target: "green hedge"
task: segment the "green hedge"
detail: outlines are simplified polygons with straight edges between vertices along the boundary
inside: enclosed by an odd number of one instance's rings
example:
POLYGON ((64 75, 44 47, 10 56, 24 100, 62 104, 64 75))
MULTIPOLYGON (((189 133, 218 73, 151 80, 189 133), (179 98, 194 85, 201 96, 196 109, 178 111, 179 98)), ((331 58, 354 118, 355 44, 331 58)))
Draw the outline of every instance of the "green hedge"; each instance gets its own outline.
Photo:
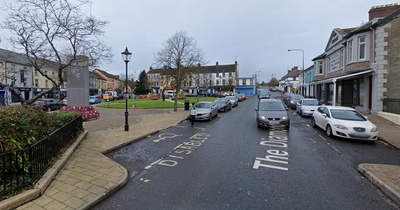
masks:
POLYGON ((33 143, 41 139, 58 128, 62 125, 75 118, 79 115, 75 112, 55 112, 50 114, 46 112, 32 108, 27 108, 19 106, 8 106, 0 108, 0 153, 12 150, 15 150, 23 148, 27 146, 29 142, 33 143))

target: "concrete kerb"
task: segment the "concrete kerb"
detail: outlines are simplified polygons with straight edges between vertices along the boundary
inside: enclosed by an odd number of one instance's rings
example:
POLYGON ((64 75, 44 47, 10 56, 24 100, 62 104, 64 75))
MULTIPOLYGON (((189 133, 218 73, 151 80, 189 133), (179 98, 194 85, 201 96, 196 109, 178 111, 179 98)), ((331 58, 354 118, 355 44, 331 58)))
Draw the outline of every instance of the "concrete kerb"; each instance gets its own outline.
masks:
POLYGON ((360 164, 357 169, 358 169, 359 172, 363 174, 376 186, 393 201, 398 205, 400 205, 400 194, 397 192, 376 176, 369 170, 367 169, 367 165, 374 165, 376 164, 371 164, 363 163, 365 164, 360 164))
POLYGON ((37 198, 41 196, 50 184, 51 182, 57 174, 67 162, 73 153, 83 140, 86 136, 88 132, 84 130, 77 139, 63 154, 56 162, 42 177, 34 186, 33 189, 28 190, 0 202, 0 209, 5 210, 13 209, 37 198))

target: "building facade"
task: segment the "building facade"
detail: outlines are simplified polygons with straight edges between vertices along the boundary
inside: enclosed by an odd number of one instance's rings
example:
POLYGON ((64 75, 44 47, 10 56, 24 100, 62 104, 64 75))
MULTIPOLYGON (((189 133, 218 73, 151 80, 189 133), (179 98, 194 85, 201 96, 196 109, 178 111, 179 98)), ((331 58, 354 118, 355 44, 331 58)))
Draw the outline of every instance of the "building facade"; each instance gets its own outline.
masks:
MULTIPOLYGON (((389 110, 390 105, 389 101, 393 101, 400 100, 400 88, 396 83, 400 76, 399 70, 400 66, 399 42, 400 22, 398 18, 400 13, 400 5, 394 4, 381 6, 373 6, 369 12, 369 21, 358 27, 342 29, 337 28, 333 30, 328 40, 324 53, 314 58, 314 79, 309 84, 309 88, 314 95, 309 95, 318 99, 325 104, 339 105, 352 107, 362 111, 370 112, 374 114, 378 112, 389 110)), ((391 109, 395 109, 393 104, 391 109)))
MULTIPOLYGON (((235 92, 235 80, 238 76, 237 61, 235 64, 225 65, 220 65, 217 61, 215 66, 202 66, 199 64, 196 66, 189 69, 185 79, 184 80, 181 85, 181 90, 177 90, 178 94, 180 92, 186 95, 192 95, 209 94, 227 92, 235 92)), ((173 80, 168 76, 172 73, 166 67, 158 69, 153 69, 151 66, 150 69, 147 73, 148 80, 151 86, 153 94, 164 94, 164 90, 171 90, 175 89, 175 85, 173 80)))

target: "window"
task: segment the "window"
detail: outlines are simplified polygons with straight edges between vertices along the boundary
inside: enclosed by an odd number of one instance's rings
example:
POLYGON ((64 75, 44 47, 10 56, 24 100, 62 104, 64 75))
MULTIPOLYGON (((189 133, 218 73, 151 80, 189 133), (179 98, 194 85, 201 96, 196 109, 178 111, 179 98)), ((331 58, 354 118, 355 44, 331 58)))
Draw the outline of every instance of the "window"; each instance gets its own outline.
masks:
POLYGON ((339 62, 339 68, 342 69, 343 69, 344 65, 344 50, 342 50, 340 51, 339 62))
POLYGON ((48 80, 46 80, 45 83, 45 88, 48 88, 48 80))
POLYGON ((38 83, 38 79, 35 79, 35 86, 38 87, 39 86, 38 83))
POLYGON ((353 61, 353 45, 352 47, 353 43, 353 40, 349 40, 348 43, 348 61, 351 62, 353 61))
POLYGON ((323 74, 323 62, 322 61, 318 61, 318 74, 323 74))
POLYGON ((361 60, 367 59, 366 58, 366 36, 363 36, 358 38, 358 59, 361 60))

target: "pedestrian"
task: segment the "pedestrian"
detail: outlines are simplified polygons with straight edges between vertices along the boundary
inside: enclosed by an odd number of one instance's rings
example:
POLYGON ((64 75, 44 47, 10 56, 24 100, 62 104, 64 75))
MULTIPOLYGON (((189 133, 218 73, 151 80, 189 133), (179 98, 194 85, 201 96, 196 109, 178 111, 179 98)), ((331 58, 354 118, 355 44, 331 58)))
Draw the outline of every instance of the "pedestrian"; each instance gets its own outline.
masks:
POLYGON ((193 102, 191 107, 189 109, 189 115, 188 117, 191 122, 192 126, 194 124, 195 116, 196 114, 197 116, 197 111, 196 109, 195 102, 193 102))

